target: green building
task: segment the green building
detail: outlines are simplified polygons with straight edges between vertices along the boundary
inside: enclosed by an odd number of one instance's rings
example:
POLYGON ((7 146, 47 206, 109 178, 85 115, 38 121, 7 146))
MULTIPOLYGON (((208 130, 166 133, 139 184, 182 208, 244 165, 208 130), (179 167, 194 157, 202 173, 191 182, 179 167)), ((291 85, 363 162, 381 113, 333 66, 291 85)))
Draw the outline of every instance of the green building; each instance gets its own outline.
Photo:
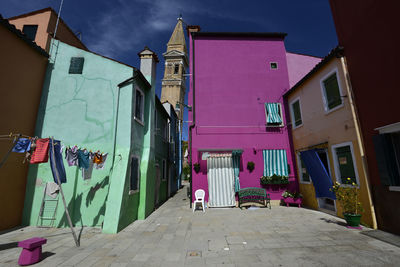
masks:
MULTIPOLYGON (((75 226, 93 226, 102 227, 104 233, 116 233, 137 219, 144 219, 154 210, 155 162, 154 138, 155 87, 155 71, 158 60, 157 55, 146 47, 139 55, 141 62, 140 70, 114 60, 53 40, 49 64, 44 84, 38 115, 35 135, 42 138, 53 137, 67 147, 77 146, 88 151, 107 153, 104 169, 93 169, 90 178, 84 177, 82 170, 77 166, 69 166, 64 158, 64 164, 68 180, 62 186, 72 221, 75 226)), ((51 225, 57 227, 68 226, 61 200, 59 200, 54 221, 39 217, 46 183, 52 182, 53 178, 49 163, 31 164, 29 170, 23 216, 23 225, 51 225)))

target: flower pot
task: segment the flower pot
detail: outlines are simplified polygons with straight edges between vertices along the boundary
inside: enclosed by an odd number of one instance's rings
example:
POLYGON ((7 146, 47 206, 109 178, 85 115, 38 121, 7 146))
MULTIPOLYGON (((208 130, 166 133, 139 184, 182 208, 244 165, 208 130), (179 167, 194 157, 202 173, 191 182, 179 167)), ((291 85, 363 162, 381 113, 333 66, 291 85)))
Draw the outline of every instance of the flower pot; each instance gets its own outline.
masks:
POLYGON ((354 227, 358 227, 360 224, 361 216, 363 215, 359 214, 355 214, 343 213, 344 217, 348 225, 349 226, 354 227))
POLYGON ((283 198, 283 200, 287 206, 288 208, 289 206, 289 204, 294 204, 298 205, 299 209, 302 203, 302 198, 298 198, 286 197, 287 198, 283 198))

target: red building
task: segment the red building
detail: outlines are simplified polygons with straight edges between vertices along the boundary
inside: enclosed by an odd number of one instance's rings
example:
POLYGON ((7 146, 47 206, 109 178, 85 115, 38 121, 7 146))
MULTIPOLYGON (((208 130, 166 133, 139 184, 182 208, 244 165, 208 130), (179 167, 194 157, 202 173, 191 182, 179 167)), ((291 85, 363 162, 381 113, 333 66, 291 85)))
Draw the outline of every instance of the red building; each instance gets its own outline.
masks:
POLYGON ((393 233, 400 234, 400 215, 399 211, 400 193, 400 112, 396 110, 399 104, 400 92, 397 79, 400 56, 397 52, 400 42, 398 34, 398 1, 358 0, 349 1, 343 0, 330 0, 331 7, 338 37, 339 45, 344 47, 344 52, 347 62, 353 94, 355 99, 361 133, 365 148, 364 160, 367 162, 369 177, 375 208, 379 228, 393 233))

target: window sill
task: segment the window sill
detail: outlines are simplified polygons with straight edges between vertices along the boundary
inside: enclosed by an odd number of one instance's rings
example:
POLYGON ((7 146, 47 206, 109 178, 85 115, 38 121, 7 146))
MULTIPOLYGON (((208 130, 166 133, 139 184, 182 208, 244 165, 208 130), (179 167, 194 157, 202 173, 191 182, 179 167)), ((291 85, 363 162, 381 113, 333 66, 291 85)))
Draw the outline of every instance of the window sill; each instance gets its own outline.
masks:
POLYGON ((400 192, 400 186, 389 186, 389 191, 395 191, 400 192))
POLYGON ((300 181, 300 184, 309 184, 307 185, 311 184, 311 180, 310 182, 304 181, 300 181))
POLYGON ((294 126, 294 124, 291 125, 293 125, 292 129, 294 130, 299 128, 303 126, 303 123, 297 126, 294 126))
POLYGON ((144 122, 136 117, 134 117, 135 121, 139 124, 143 126, 144 126, 144 122))
POLYGON ((266 127, 280 128, 284 127, 284 124, 277 125, 271 124, 266 124, 266 127))
POLYGON ((139 190, 129 190, 129 193, 127 194, 132 195, 139 192, 139 190))
POLYGON ((325 115, 327 115, 343 107, 344 107, 344 102, 341 102, 343 103, 331 109, 327 110, 327 108, 325 105, 325 115))

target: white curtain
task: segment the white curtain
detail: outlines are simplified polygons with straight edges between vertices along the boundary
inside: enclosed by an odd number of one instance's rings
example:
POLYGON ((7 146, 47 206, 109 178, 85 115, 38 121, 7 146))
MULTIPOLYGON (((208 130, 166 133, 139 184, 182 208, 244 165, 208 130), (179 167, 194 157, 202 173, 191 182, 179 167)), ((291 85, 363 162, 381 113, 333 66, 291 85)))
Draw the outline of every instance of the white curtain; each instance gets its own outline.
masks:
POLYGON ((234 172, 232 164, 232 159, 231 155, 223 154, 221 157, 215 156, 207 158, 207 172, 208 184, 209 198, 208 205, 211 207, 226 207, 235 206, 234 178, 234 172))

